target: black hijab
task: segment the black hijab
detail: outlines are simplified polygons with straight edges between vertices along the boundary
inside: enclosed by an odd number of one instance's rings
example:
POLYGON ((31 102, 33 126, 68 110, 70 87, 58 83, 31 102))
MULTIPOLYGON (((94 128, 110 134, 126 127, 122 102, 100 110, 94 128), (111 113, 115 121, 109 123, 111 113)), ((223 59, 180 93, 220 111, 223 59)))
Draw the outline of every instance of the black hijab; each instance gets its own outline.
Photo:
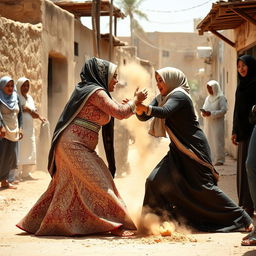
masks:
POLYGON ((249 115, 251 111, 253 105, 256 104, 256 60, 253 56, 247 55, 243 55, 238 58, 237 63, 240 60, 244 62, 244 64, 248 66, 248 70, 247 75, 243 77, 238 73, 239 82, 237 87, 235 101, 235 105, 233 121, 233 134, 237 134, 237 142, 247 139, 251 136, 253 125, 249 121, 249 115))
MULTIPOLYGON (((108 88, 108 84, 111 79, 110 75, 114 74, 109 71, 116 69, 116 65, 110 62, 94 57, 87 60, 84 65, 82 69, 80 74, 81 80, 76 86, 59 119, 56 125, 53 136, 51 146, 49 153, 48 162, 48 170, 52 177, 56 170, 55 159, 54 152, 57 140, 62 132, 72 121, 76 116, 83 106, 88 98, 97 90, 102 89, 111 97, 108 88)), ((114 178, 116 168, 115 166, 114 149, 114 134, 113 130, 114 126, 114 119, 112 116, 110 122, 102 127, 102 133, 104 146, 110 172, 114 178)))

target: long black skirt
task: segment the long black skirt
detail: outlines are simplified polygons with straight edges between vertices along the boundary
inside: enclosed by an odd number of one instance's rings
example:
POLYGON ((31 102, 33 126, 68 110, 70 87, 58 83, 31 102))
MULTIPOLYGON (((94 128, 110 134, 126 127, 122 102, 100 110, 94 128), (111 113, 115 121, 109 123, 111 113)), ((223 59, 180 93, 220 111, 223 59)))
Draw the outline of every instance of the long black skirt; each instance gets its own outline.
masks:
POLYGON ((247 173, 245 164, 247 156, 248 149, 250 137, 249 139, 239 142, 238 148, 237 161, 237 190, 239 203, 238 204, 252 214, 254 209, 249 189, 247 173))
POLYGON ((150 212, 169 219, 174 219, 182 224, 189 225, 199 230, 211 232, 229 232, 244 227, 248 227, 253 221, 246 212, 236 204, 222 191, 218 188, 211 172, 208 168, 204 166, 180 152, 175 146, 171 146, 170 150, 155 168, 147 179, 146 183, 145 194, 143 205, 143 210, 144 214, 150 212))
POLYGON ((1 139, 0 140, 0 181, 8 179, 9 174, 10 170, 17 168, 17 164, 18 148, 18 142, 14 142, 3 138, 1 139))

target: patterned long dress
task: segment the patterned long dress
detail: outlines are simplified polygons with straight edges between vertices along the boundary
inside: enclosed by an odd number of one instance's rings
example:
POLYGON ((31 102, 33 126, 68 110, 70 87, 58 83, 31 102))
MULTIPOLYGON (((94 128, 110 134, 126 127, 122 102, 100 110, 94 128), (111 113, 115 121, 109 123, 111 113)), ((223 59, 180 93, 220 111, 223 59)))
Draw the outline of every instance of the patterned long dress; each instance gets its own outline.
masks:
MULTIPOLYGON (((117 190, 110 172, 105 164, 95 151, 98 141, 98 133, 78 125, 72 122, 68 126, 61 134, 55 150, 56 172, 52 179, 48 188, 29 212, 16 226, 30 233, 38 235, 63 235, 67 236, 78 235, 84 235, 110 231, 122 226, 126 229, 137 229, 129 216, 126 207, 117 190)), ((85 119, 102 126, 110 121, 110 116, 120 119, 129 117, 132 113, 130 108, 127 104, 123 105, 117 103, 111 99, 104 90, 97 90, 89 98, 82 109, 77 115, 78 118, 85 119)))

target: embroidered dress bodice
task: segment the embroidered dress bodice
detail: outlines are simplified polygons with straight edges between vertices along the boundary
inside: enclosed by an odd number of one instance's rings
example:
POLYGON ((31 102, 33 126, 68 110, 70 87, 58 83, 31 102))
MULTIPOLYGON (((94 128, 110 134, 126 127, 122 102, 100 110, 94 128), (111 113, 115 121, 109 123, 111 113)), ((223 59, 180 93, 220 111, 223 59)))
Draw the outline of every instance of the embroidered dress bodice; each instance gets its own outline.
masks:
MULTIPOLYGON (((123 105, 118 103, 113 100, 102 90, 98 90, 89 98, 81 110, 77 115, 76 118, 84 119, 102 126, 106 124, 110 121, 111 116, 121 119, 126 118, 132 115, 131 109, 129 105, 123 105)), ((98 133, 86 128, 76 125, 73 121, 68 128, 67 126, 67 131, 70 131, 78 136, 89 149, 95 150, 98 143, 98 133)))

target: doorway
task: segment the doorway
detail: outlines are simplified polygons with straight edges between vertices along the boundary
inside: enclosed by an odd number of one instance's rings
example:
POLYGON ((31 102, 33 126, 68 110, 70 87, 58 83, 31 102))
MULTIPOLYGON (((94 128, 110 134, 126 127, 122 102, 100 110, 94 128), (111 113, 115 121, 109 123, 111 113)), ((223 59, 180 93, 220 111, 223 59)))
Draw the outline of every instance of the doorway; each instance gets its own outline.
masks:
POLYGON ((60 115, 66 103, 68 95, 68 76, 67 59, 61 55, 54 53, 50 53, 48 60, 48 86, 47 90, 48 94, 48 118, 50 123, 51 129, 51 136, 60 115))

